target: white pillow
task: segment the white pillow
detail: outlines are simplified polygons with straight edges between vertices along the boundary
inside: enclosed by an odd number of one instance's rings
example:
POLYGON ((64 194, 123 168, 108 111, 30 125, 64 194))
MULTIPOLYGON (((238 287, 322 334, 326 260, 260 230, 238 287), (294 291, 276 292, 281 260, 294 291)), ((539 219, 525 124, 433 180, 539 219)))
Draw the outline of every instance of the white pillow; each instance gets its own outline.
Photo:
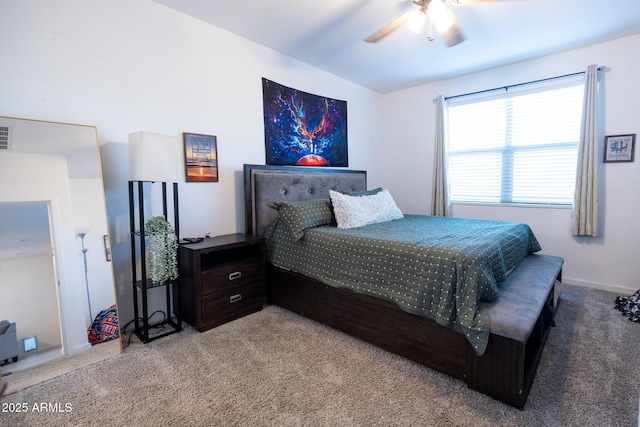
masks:
POLYGON ((403 218, 403 214, 397 206, 388 190, 381 191, 376 194, 367 196, 352 196, 331 190, 329 191, 338 228, 345 229, 359 227, 370 224, 388 221, 395 219, 403 218))

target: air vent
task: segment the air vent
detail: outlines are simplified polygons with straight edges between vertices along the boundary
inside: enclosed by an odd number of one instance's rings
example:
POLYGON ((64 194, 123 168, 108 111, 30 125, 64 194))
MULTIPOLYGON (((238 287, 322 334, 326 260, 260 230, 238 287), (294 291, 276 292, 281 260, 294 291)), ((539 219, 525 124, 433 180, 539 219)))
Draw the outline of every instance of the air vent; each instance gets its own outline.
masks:
POLYGON ((0 125, 0 151, 7 151, 11 150, 11 130, 12 130, 10 126, 6 126, 0 125))

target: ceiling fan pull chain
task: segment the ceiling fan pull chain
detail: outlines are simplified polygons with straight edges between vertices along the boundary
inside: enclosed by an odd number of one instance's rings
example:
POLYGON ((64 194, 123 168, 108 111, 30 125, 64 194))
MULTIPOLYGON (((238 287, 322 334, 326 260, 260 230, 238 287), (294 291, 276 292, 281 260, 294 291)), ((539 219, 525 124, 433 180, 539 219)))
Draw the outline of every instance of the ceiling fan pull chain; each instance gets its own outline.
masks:
POLYGON ((429 19, 428 18, 429 23, 428 21, 429 28, 428 26, 428 33, 427 37, 429 41, 434 41, 434 38, 432 32, 433 25, 431 20, 429 19))

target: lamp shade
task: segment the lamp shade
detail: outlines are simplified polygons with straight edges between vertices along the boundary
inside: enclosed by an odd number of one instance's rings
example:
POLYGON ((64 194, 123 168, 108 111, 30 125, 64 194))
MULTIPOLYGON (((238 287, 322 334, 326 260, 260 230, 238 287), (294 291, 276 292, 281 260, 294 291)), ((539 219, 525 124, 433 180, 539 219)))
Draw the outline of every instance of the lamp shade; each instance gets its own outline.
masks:
POLYGON ((184 182, 183 171, 184 165, 181 138, 140 131, 129 135, 129 180, 134 181, 179 182, 184 182))

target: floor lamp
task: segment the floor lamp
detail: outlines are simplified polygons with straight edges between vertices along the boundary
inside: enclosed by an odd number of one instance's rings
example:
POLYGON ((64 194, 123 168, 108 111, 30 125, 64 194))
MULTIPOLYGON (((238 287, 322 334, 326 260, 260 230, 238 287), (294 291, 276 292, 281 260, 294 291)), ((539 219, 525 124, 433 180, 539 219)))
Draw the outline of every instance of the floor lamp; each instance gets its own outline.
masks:
POLYGON ((149 218, 153 216, 153 211, 158 209, 157 203, 153 207, 153 190, 149 194, 144 188, 150 189, 156 184, 160 184, 162 199, 162 213, 167 222, 172 222, 177 238, 179 239, 178 193, 178 182, 185 182, 180 172, 184 167, 181 138, 145 132, 139 132, 129 135, 129 191, 132 271, 135 327, 134 332, 144 343, 182 330, 179 297, 177 290, 178 282, 174 280, 159 284, 152 283, 147 274, 145 234, 144 225, 149 218), (147 295, 150 289, 164 287, 166 307, 166 319, 155 325, 150 324, 147 295), (163 327, 166 323, 173 327, 170 331, 154 335, 150 335, 150 328, 163 327), (169 184, 173 203, 168 203, 167 184, 169 184), (173 222, 168 209, 171 205, 173 209, 173 222), (145 209, 146 202, 152 205, 150 209, 145 209), (136 274, 138 264, 140 268, 140 275, 136 274), (176 320, 172 319, 172 311, 176 320), (142 307, 140 311, 139 301, 142 307))
POLYGON ((88 248, 85 248, 84 239, 87 233, 86 232, 82 232, 77 234, 81 239, 82 246, 82 250, 84 265, 85 281, 87 296, 87 300, 89 312, 89 323, 93 322, 93 317, 91 305, 89 285, 88 277, 87 256, 88 248))

